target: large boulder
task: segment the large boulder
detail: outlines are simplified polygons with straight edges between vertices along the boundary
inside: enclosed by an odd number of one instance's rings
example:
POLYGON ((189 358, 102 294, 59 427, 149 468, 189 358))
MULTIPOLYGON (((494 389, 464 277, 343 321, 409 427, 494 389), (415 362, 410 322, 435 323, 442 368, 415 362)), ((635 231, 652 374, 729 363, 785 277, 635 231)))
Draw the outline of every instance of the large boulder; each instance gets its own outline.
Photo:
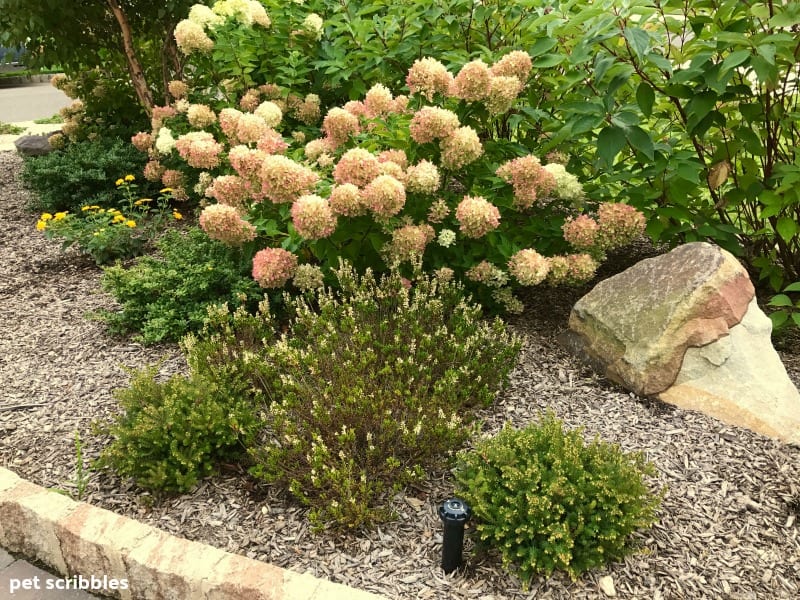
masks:
POLYGON ((18 153, 24 156, 42 156, 50 153, 54 150, 50 145, 49 138, 51 134, 46 135, 27 135, 19 137, 14 143, 16 149, 18 153))
POLYGON ((744 426, 787 441, 800 441, 800 398, 770 342, 771 323, 755 303, 753 286, 746 271, 730 253, 710 244, 700 242, 683 245, 664 255, 642 261, 620 274, 603 281, 575 304, 569 319, 570 332, 565 338, 571 348, 585 358, 601 373, 641 396, 655 396, 680 406, 699 410, 733 424, 744 426))

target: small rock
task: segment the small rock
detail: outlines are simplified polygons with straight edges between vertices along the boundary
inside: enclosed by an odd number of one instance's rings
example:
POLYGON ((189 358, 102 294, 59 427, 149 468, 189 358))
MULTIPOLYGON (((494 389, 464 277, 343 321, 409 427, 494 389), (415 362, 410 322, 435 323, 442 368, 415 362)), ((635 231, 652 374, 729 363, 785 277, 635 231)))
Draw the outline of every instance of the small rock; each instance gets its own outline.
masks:
POLYGON ((601 591, 608 597, 616 597, 616 592, 612 577, 610 576, 604 576, 599 579, 599 586, 601 591))
POLYGON ((50 145, 48 135, 27 135, 19 138, 14 142, 17 152, 25 156, 40 156, 48 154, 54 150, 50 145))

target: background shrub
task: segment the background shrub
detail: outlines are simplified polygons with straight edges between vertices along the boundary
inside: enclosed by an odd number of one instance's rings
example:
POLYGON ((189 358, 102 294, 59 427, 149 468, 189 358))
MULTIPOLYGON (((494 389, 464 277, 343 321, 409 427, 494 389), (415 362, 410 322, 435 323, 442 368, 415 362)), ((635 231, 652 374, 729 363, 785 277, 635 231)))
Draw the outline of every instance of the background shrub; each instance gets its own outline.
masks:
POLYGON ((112 436, 113 440, 102 452, 97 462, 97 467, 112 467, 120 476, 133 478, 141 487, 172 492, 189 491, 199 479, 212 473, 219 460, 235 457, 243 451, 254 430, 255 419, 253 405, 219 382, 199 376, 187 377, 175 376, 164 383, 156 382, 157 366, 134 373, 130 387, 117 390, 115 395, 123 411, 113 422, 97 428, 98 432, 112 436))
POLYGON ((337 270, 341 297, 328 290, 313 295, 313 304, 299 296, 289 304, 295 313, 288 332, 268 352, 278 376, 274 393, 276 399, 263 413, 266 438, 250 452, 256 463, 251 472, 259 478, 286 486, 302 502, 311 507, 310 518, 314 526, 354 527, 373 524, 392 515, 386 495, 424 477, 428 469, 445 464, 471 433, 471 407, 490 402, 513 366, 520 346, 498 319, 491 323, 480 320, 480 308, 463 299, 461 286, 422 275, 408 290, 397 271, 377 282, 370 272, 360 278, 350 267, 337 270))
POLYGON ((105 311, 101 313, 111 332, 119 334, 135 333, 137 340, 147 343, 166 341, 177 341, 188 332, 197 331, 202 327, 209 306, 226 301, 233 305, 246 304, 253 312, 263 293, 250 276, 250 264, 242 259, 241 250, 227 247, 211 239, 202 231, 196 228, 190 228, 185 231, 168 231, 157 243, 159 255, 139 257, 130 267, 119 265, 106 268, 102 280, 102 287, 114 296, 121 305, 121 310, 115 312, 105 311))
POLYGON ((638 529, 653 524, 661 496, 652 493, 642 477, 655 474, 655 469, 640 453, 626 454, 617 446, 595 440, 586 446, 580 430, 564 431, 562 423, 550 412, 537 423, 518 431, 508 425, 496 436, 479 442, 473 450, 460 454, 456 474, 458 495, 470 503, 477 518, 476 533, 480 542, 499 551, 505 566, 515 568, 525 583, 538 573, 548 576, 556 569, 563 569, 575 578, 582 572, 622 557, 631 551, 629 535, 638 529))
MULTIPOLYGON (((49 212, 64 211, 80 212, 81 206, 96 204, 102 206, 122 206, 123 199, 119 194, 114 182, 125 174, 141 172, 146 161, 145 157, 127 142, 117 138, 101 139, 70 144, 63 150, 55 151, 43 156, 26 158, 21 173, 21 178, 25 186, 35 194, 30 206, 32 210, 49 212)), ((159 191, 144 181, 140 193, 146 194, 159 191)))

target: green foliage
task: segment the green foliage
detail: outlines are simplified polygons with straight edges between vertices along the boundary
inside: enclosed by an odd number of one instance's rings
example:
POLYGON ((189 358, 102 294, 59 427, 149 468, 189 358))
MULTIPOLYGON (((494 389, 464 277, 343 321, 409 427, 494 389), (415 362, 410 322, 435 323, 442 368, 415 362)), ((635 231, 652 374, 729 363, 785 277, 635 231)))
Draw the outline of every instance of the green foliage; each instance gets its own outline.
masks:
POLYGON ((11 123, 7 123, 0 121, 0 135, 16 135, 20 134, 24 132, 24 128, 18 126, 11 123))
POLYGON ((525 584, 538 573, 548 576, 556 569, 564 570, 574 578, 587 570, 620 558, 631 552, 628 536, 639 528, 649 527, 653 522, 662 496, 650 492, 643 479, 644 475, 654 476, 654 466, 646 461, 641 453, 626 454, 617 446, 595 440, 590 444, 585 444, 580 430, 565 431, 560 421, 549 412, 537 423, 518 431, 508 425, 496 436, 479 442, 474 450, 460 453, 456 474, 458 495, 470 504, 476 519, 476 533, 480 542, 498 550, 506 567, 513 566, 525 584))
POLYGON ((373 524, 391 516, 388 496, 408 484, 420 480, 428 469, 445 464, 452 452, 463 444, 471 432, 472 407, 489 403, 506 379, 519 350, 519 343, 498 319, 491 323, 480 320, 480 308, 463 299, 461 286, 421 275, 408 290, 396 271, 378 281, 369 273, 360 278, 349 266, 336 271, 342 295, 320 290, 308 300, 299 297, 290 302, 295 314, 286 336, 268 350, 279 377, 275 382, 275 402, 262 413, 268 438, 250 452, 257 463, 251 472, 269 482, 284 484, 296 497, 311 508, 310 519, 315 526, 349 528, 373 524))
MULTIPOLYGON (((121 200, 114 184, 120 173, 130 173, 143 169, 145 158, 129 144, 119 139, 110 138, 69 144, 64 150, 58 150, 43 156, 26 158, 21 173, 22 183, 36 195, 31 203, 31 210, 51 212, 62 211, 80 211, 82 206, 95 204, 106 207, 121 206, 121 200)), ((146 187, 140 191, 145 194, 152 193, 152 189, 146 187)))
POLYGON ((788 325, 792 324, 797 327, 800 327, 800 291, 800 282, 795 282, 783 288, 782 293, 774 295, 767 305, 775 309, 768 315, 772 321, 774 331, 778 331, 788 325))
POLYGON ((188 332, 198 330, 202 327, 209 305, 227 301, 233 305, 245 304, 253 308, 264 295, 249 275, 249 262, 243 261, 239 250, 226 247, 210 239, 200 229, 192 228, 184 232, 169 231, 156 243, 161 256, 142 256, 130 268, 119 265, 106 268, 102 280, 102 287, 114 296, 121 305, 120 312, 105 312, 101 315, 113 333, 137 332, 136 339, 145 343, 178 340, 188 332))
POLYGON ((212 473, 220 460, 238 457, 253 434, 255 419, 252 405, 234 394, 222 383, 199 376, 188 378, 175 375, 163 384, 156 380, 158 367, 150 367, 134 373, 130 387, 117 390, 115 395, 123 411, 112 422, 98 427, 96 432, 113 437, 110 444, 105 447, 96 463, 99 468, 112 467, 120 476, 133 478, 141 487, 172 492, 187 492, 202 478, 212 473))

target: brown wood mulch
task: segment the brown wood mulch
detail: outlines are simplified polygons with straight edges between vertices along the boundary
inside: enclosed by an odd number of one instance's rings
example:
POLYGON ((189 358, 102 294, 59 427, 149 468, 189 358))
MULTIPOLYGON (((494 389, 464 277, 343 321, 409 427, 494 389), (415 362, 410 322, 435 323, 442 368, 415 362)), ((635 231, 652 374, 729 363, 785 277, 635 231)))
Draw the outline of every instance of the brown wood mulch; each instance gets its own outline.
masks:
MULTIPOLYGON (((440 474, 420 489, 409 490, 390 500, 401 518, 372 531, 347 537, 310 533, 303 510, 278 490, 257 485, 233 469, 201 483, 195 492, 161 501, 108 473, 91 472, 85 500, 182 536, 300 572, 306 572, 394 598, 510 599, 531 598, 601 598, 600 579, 610 575, 619 598, 676 599, 680 598, 789 599, 800 598, 800 449, 703 416, 633 396, 593 374, 564 352, 554 338, 564 328, 569 309, 581 292, 540 288, 526 298, 527 313, 510 321, 526 342, 507 391, 483 415, 485 433, 495 432, 506 420, 520 426, 535 420, 542 410, 551 409, 570 427, 585 427, 586 435, 618 443, 626 450, 643 451, 659 470, 653 485, 669 487, 656 525, 636 536, 642 552, 573 581, 563 575, 534 580, 526 593, 517 579, 502 569, 496 555, 479 553, 467 535, 466 570, 448 577, 440 570, 441 526, 435 511, 439 503, 453 493, 449 473, 440 474)), ((91 421, 107 418, 117 409, 110 392, 128 381, 121 366, 140 367, 164 359, 164 372, 177 372, 185 368, 176 346, 145 347, 134 342, 109 338, 102 323, 85 317, 94 310, 114 307, 114 300, 99 290, 100 271, 86 260, 48 240, 33 228, 37 217, 25 209, 29 197, 17 180, 21 160, 13 153, 0 153, 0 464, 39 485, 76 492, 74 434, 79 431, 87 460, 99 454, 102 441, 90 434, 91 421)), ((796 352, 781 354, 794 381, 800 381, 800 361, 796 352)))

